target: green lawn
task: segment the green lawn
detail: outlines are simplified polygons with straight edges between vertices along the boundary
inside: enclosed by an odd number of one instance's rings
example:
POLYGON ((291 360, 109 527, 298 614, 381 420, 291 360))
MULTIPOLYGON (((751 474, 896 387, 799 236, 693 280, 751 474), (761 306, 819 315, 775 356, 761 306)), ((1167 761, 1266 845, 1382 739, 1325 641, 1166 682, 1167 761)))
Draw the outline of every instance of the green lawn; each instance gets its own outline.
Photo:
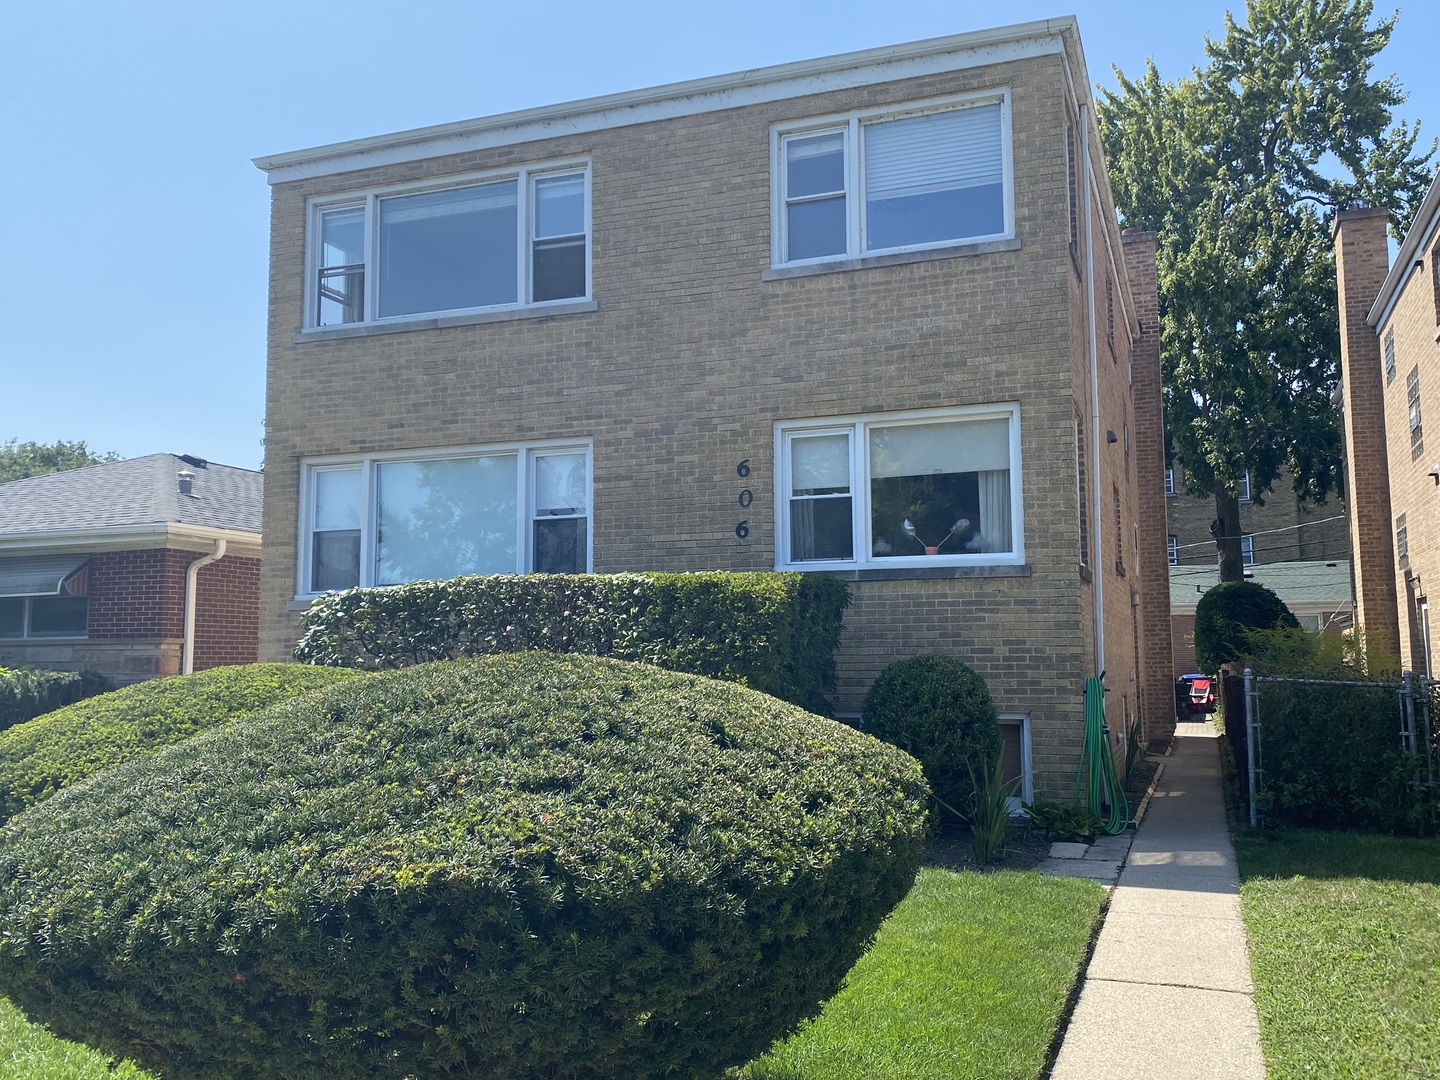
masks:
POLYGON ((156 1080, 152 1074, 128 1062, 114 1064, 104 1056, 84 1046, 58 1039, 41 1026, 28 1022, 20 1012, 4 998, 0 998, 0 1080, 156 1080))
POLYGON ((1242 906, 1249 936, 1263 1046, 1270 1080, 1297 1078, 1440 1078, 1440 840, 1287 830, 1236 836, 1242 880, 1242 906))
POLYGON ((1040 1075, 1107 891, 1091 882, 1015 872, 981 874, 922 869, 913 890, 885 922, 872 949, 852 969, 844 989, 827 1003, 820 1016, 739 1073, 746 1080, 1032 1080, 1040 1075))

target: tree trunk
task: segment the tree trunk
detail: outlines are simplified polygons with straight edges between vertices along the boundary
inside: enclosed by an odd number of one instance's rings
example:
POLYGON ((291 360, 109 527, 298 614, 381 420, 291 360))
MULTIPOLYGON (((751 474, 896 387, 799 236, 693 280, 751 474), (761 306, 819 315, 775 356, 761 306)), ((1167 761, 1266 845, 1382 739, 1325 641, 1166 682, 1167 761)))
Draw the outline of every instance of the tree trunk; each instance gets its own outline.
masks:
POLYGON ((1216 519, 1217 525, 1212 525, 1212 532, 1216 537, 1218 550, 1219 578, 1221 582, 1244 580, 1244 565, 1241 552, 1241 534, 1239 516, 1238 496, 1217 485, 1215 489, 1216 519))

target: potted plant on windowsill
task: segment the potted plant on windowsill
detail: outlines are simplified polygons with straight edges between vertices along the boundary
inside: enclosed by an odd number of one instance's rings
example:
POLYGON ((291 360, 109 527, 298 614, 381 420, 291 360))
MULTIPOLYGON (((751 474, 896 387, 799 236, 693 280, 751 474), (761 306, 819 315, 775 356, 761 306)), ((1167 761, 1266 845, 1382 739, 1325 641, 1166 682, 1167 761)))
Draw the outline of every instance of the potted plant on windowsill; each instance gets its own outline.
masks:
POLYGON ((984 550, 984 540, 978 532, 971 530, 971 520, 962 516, 952 524, 947 534, 935 545, 928 544, 918 535, 915 527, 910 519, 906 518, 902 524, 903 532, 923 547, 925 555, 937 555, 942 553, 942 549, 949 541, 959 538, 965 541, 963 545, 965 550, 974 551, 984 550))

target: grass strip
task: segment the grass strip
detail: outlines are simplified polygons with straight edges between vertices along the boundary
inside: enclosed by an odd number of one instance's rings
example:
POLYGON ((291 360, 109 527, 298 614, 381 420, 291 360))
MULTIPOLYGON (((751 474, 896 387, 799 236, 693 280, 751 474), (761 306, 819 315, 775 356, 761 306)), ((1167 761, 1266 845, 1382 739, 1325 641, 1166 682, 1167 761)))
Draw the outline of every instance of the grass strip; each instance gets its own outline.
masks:
POLYGON ((1294 830, 1239 834, 1235 839, 1242 877, 1242 908, 1249 938, 1263 1048, 1270 1080, 1304 1077, 1357 1078, 1399 1077, 1440 1078, 1440 840, 1294 830))
POLYGON ((86 1046, 57 1038, 44 1027, 30 1022, 7 1000, 0 998, 0 1077, 4 1080, 156 1080, 154 1075, 127 1061, 114 1062, 106 1056, 86 1046))
POLYGON ((1092 882, 1017 872, 978 874, 923 868, 912 890, 882 926, 874 945, 849 973, 845 987, 825 1005, 821 1015, 739 1071, 743 1080, 1026 1080, 1041 1076, 1051 1042, 1083 960, 1107 891, 1092 882))

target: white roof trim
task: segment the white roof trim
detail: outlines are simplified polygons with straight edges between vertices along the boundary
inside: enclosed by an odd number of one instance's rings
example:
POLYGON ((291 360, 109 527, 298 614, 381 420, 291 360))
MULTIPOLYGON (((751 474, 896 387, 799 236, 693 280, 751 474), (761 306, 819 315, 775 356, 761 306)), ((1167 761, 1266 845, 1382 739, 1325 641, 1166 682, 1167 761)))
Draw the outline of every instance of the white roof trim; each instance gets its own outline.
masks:
POLYGON ((1411 273, 1418 252, 1422 258, 1429 250, 1432 239, 1440 225, 1440 169, 1436 175, 1402 242, 1394 262, 1366 319, 1368 325, 1378 330, 1389 317, 1403 285, 1411 273))
POLYGON ((258 556, 260 547, 260 535, 254 532, 205 526, 168 523, 158 523, 151 525, 118 526, 8 534, 0 533, 0 556, 37 551, 68 551, 85 552, 150 545, 157 547, 179 547, 188 542, 211 546, 216 539, 225 539, 229 545, 253 551, 253 555, 258 556))
POLYGON ((843 54, 552 105, 255 158, 253 163, 268 174, 271 185, 326 175, 647 122, 716 111, 777 100, 1062 52, 1062 35, 1076 32, 1076 19, 1068 16, 843 54))

